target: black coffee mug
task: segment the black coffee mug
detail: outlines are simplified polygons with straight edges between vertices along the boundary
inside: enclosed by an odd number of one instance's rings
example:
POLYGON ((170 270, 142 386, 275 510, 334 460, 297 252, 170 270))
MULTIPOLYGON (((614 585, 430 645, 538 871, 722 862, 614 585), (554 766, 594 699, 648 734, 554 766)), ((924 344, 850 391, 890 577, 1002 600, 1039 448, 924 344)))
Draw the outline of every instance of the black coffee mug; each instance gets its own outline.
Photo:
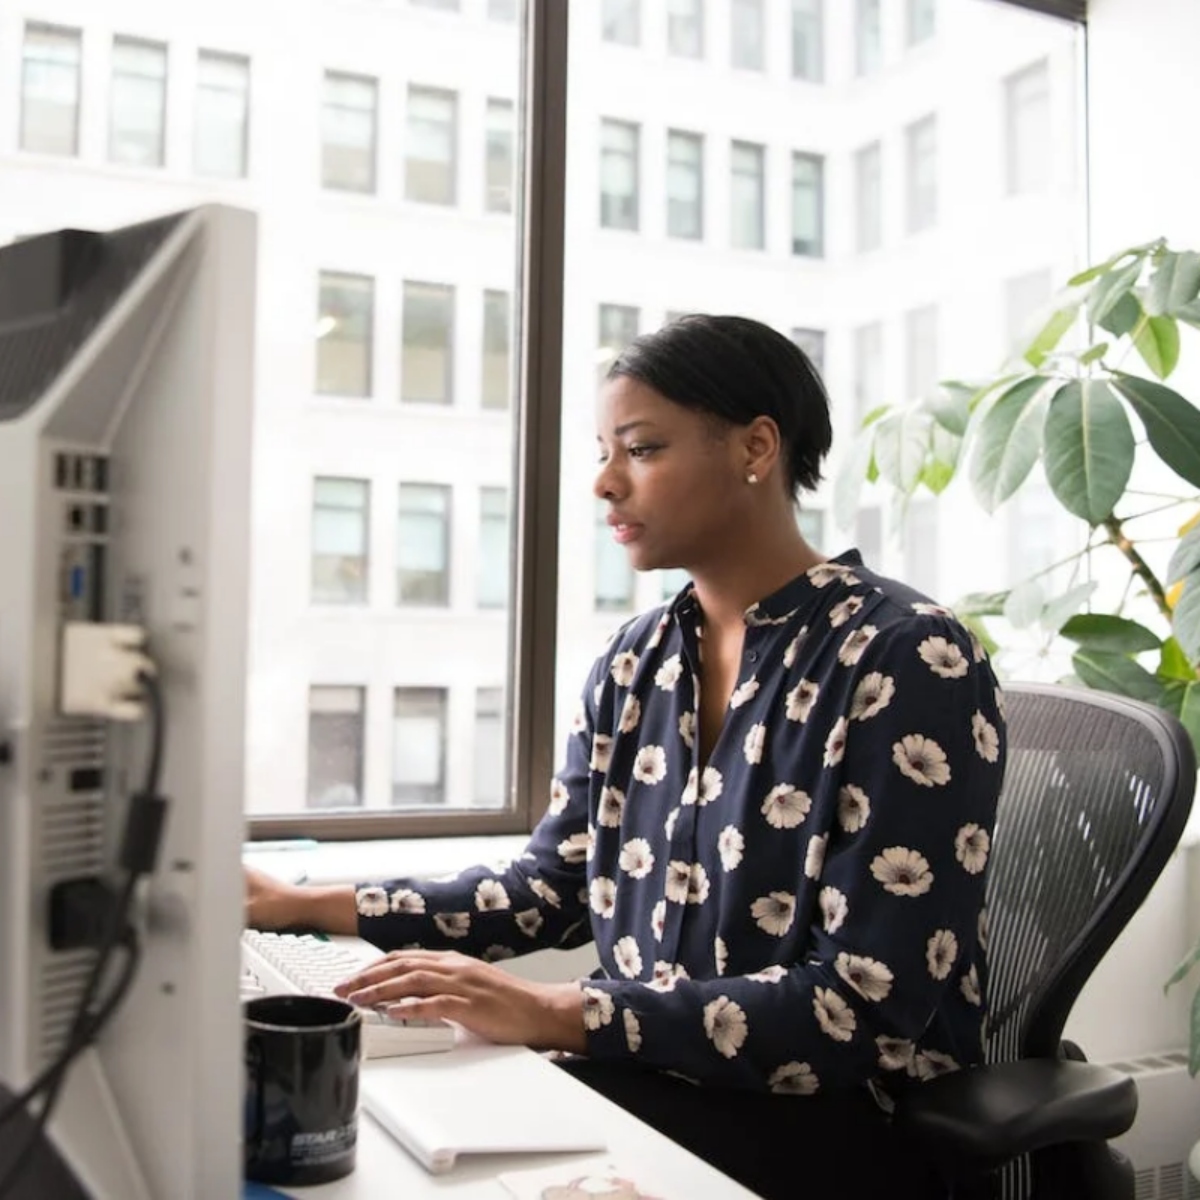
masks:
POLYGON ((245 1023, 244 1174, 249 1181, 283 1185, 315 1185, 342 1178, 354 1169, 356 1156, 359 1064, 361 1045, 361 1013, 350 1004, 331 998, 295 995, 258 997, 243 1004, 245 1023))

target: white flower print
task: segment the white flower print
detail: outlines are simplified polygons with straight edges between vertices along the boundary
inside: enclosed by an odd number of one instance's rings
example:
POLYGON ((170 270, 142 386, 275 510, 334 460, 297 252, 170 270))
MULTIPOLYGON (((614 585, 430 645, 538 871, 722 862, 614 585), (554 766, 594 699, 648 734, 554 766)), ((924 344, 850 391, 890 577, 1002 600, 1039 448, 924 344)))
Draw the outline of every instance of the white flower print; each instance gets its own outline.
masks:
POLYGON ((685 712, 679 718, 679 731, 681 738, 688 749, 693 749, 696 723, 696 715, 692 712, 685 712))
POLYGON ((997 709, 998 713, 1002 720, 1006 719, 1005 696, 999 687, 994 687, 994 702, 997 709))
POLYGON ((852 595, 832 607, 829 616, 831 628, 837 628, 844 624, 861 609, 864 602, 862 596, 852 595))
POLYGON ((360 887, 355 894, 357 912, 363 917, 375 917, 387 915, 389 907, 388 895, 385 889, 379 886, 360 887))
POLYGON ((812 1095, 818 1090, 819 1080, 808 1063, 792 1061, 776 1069, 768 1079, 768 1086, 773 1093, 793 1095, 812 1095))
POLYGON ((516 957, 516 953, 512 948, 499 944, 493 944, 485 949, 481 957, 482 961, 491 963, 511 959, 516 957))
POLYGON ((684 789, 681 795, 681 805, 686 806, 695 805, 698 793, 698 769, 693 766, 690 770, 686 779, 684 789))
POLYGON ((852 1039, 857 1024, 854 1012, 845 999, 832 988, 827 989, 818 987, 814 991, 813 1009, 818 1022, 824 1032, 835 1041, 848 1042, 852 1039))
POLYGON ((736 869, 742 860, 745 844, 744 836, 736 826, 731 824, 724 827, 718 838, 718 850, 723 870, 728 871, 736 869))
POLYGON ((958 956, 958 945, 956 937, 952 930, 943 929, 937 931, 928 939, 926 953, 927 966, 931 977, 939 981, 947 978, 958 956))
POLYGON ((818 588, 823 588, 846 572, 849 568, 843 564, 832 562, 822 562, 808 569, 807 575, 811 583, 818 588))
POLYGON ((752 677, 737 687, 730 697, 729 709, 737 709, 754 697, 760 686, 756 678, 752 677))
POLYGON ((666 898, 670 901, 678 903, 686 903, 688 896, 688 888, 691 876, 690 864, 679 860, 672 860, 668 864, 665 888, 666 898))
POLYGON ((536 936, 544 921, 539 911, 533 907, 515 914, 515 921, 520 932, 526 936, 532 938, 536 936))
POLYGON ((806 679, 801 679, 793 689, 787 693, 785 713, 788 719, 802 723, 806 722, 819 695, 819 685, 806 679))
POLYGON ((625 1008, 622 1015, 628 1049, 633 1055, 641 1051, 642 1039, 639 1020, 631 1008, 625 1008))
POLYGON ((931 636, 922 641, 918 647, 918 654, 934 673, 943 678, 960 678, 966 674, 970 666, 966 657, 957 645, 941 637, 931 636))
POLYGON ((949 782, 951 775, 944 751, 935 741, 920 734, 909 734, 893 745, 893 761, 904 775, 919 785, 927 787, 942 786, 949 782))
POLYGON ((842 786, 838 792, 837 818, 842 829, 848 833, 858 832, 865 826, 870 815, 870 802, 868 796, 860 787, 851 784, 842 786))
POLYGON ((842 979, 866 1000, 874 1002, 882 1001, 890 994, 894 974, 885 964, 869 957, 854 955, 843 952, 838 954, 835 963, 835 968, 842 979))
POLYGON ((626 798, 624 793, 617 788, 603 787, 598 804, 597 819, 600 825, 609 828, 616 828, 620 826, 622 813, 626 798))
POLYGON ((895 694, 895 685, 893 677, 884 675, 878 671, 866 674, 857 685, 851 701, 850 718, 862 721, 869 720, 889 705, 895 694))
POLYGON ((960 1065, 949 1055, 931 1049, 917 1052, 908 1069, 910 1074, 921 1080, 926 1080, 958 1070, 960 1065))
POLYGON ((617 941, 613 949, 614 959, 621 974, 630 979, 635 979, 642 971, 642 958, 635 938, 627 935, 617 941))
POLYGON ((641 703, 633 693, 627 695, 623 706, 619 722, 619 732, 628 733, 636 729, 641 717, 641 703))
POLYGON ((726 996, 720 996, 704 1007, 703 1013, 705 1031, 717 1050, 726 1058, 734 1058, 745 1041, 748 1032, 746 1017, 740 1006, 726 996))
POLYGON ((616 887, 612 879, 602 876, 598 876, 591 881, 589 888, 589 903, 592 910, 604 919, 611 919, 615 910, 616 887))
POLYGON ((599 684, 598 682, 593 689, 593 698, 594 704, 598 707, 600 706, 604 690, 604 684, 602 680, 599 684))
POLYGON ((968 628, 967 631, 972 651, 972 656, 973 662, 978 663, 983 662, 986 656, 986 651, 978 636, 973 629, 968 628))
POLYGON ((563 782, 556 777, 552 782, 550 793, 549 811, 550 815, 559 815, 564 812, 568 804, 570 796, 569 791, 563 782))
POLYGON ((401 914, 422 914, 426 912, 426 905, 425 898, 413 890, 401 888, 391 895, 389 905, 391 912, 401 914))
POLYGON ((663 613, 646 645, 646 649, 655 649, 661 642, 665 632, 669 626, 671 619, 669 605, 663 613))
POLYGON ((757 972, 747 975, 746 978, 754 981, 773 984, 781 981, 786 976, 786 969, 780 965, 773 964, 757 972))
POLYGON ((477 887, 474 898, 477 910, 481 912, 487 911, 506 910, 512 906, 504 885, 497 880, 482 880, 477 887))
POLYGON ((651 926, 653 935, 656 941, 661 942, 663 936, 665 924, 666 900, 660 900, 655 905, 651 913, 651 926))
POLYGON ((597 734, 593 737, 590 770, 601 773, 606 772, 610 767, 612 748, 612 737, 602 734, 597 734))
POLYGON ((879 1053, 878 1064, 882 1070, 909 1070, 915 1053, 915 1044, 909 1039, 880 1035, 875 1040, 879 1053))
POLYGON ((643 838, 632 838, 625 843, 619 855, 619 867, 635 879, 644 879, 653 868, 655 857, 647 840, 643 838))
POLYGON ((710 890, 710 883, 705 869, 702 864, 697 862, 692 864, 689 876, 689 883, 686 897, 687 903, 696 904, 702 904, 707 900, 710 890))
POLYGON ((660 688, 667 691, 673 691, 682 675, 682 664, 679 654, 674 654, 665 660, 656 673, 654 683, 660 688))
POLYGON ((766 726, 761 723, 757 723, 751 727, 744 740, 743 753, 748 764, 755 765, 761 762, 766 736, 766 726))
POLYGON ((806 818, 811 808, 811 799, 808 794, 795 788, 793 785, 784 783, 775 786, 768 794, 761 807, 762 812, 770 825, 777 829, 792 829, 801 824, 806 818))
POLYGON ((890 847, 874 858, 871 864, 871 873, 887 892, 897 896, 914 897, 928 893, 933 881, 933 876, 927 859, 917 851, 903 847, 890 847))
POLYGON ((967 973, 960 981, 960 989, 965 999, 974 1006, 981 1006, 982 999, 976 965, 972 965, 967 973))
POLYGON ((823 925, 825 932, 831 934, 837 932, 844 922, 848 913, 848 899, 838 888, 827 886, 820 890, 818 901, 823 917, 823 925))
POLYGON ((658 746, 648 745, 639 749, 633 767, 633 775, 636 780, 645 784, 654 785, 660 782, 666 774, 666 757, 663 748, 658 746))
POLYGON ((612 997, 606 992, 594 988, 584 987, 582 991, 583 997, 583 1016, 585 1028, 594 1031, 611 1023, 614 1012, 614 1003, 612 997))
POLYGON ((793 924, 795 912, 795 895, 782 891, 773 891, 766 896, 756 899, 751 906, 751 913, 759 927, 766 933, 780 937, 786 934, 793 924))
POLYGON ((989 916, 987 908, 981 908, 977 920, 977 938, 980 948, 986 952, 988 947, 989 933, 989 916))
POLYGON ((999 741, 997 731, 981 712, 976 711, 972 718, 972 732, 977 752, 983 760, 989 763, 995 763, 999 757, 999 741))
POLYGON ((556 890, 543 880, 538 878, 532 878, 529 885, 534 894, 551 906, 557 908, 561 907, 561 900, 556 890))
POLYGON ((610 673, 614 681, 620 686, 627 687, 632 683, 638 664, 638 657, 633 651, 626 651, 616 655, 613 659, 610 669, 610 673))
POLYGON ((680 812, 679 808, 675 808, 669 813, 664 825, 665 836, 668 842, 672 839, 676 822, 680 812))
POLYGON ((818 835, 811 838, 807 846, 805 862, 805 873, 808 878, 815 880, 819 877, 824 864, 828 835, 818 835))
POLYGON ((570 732, 573 734, 579 734, 584 732, 586 728, 586 717, 584 704, 581 698, 577 703, 573 711, 570 726, 570 732))
POLYGON ((699 790, 695 802, 701 807, 705 806, 718 798, 723 790, 723 777, 717 768, 708 765, 701 774, 699 790))
POLYGON ((837 655, 839 662, 846 666, 852 666, 858 662, 866 648, 876 635, 878 631, 876 627, 868 624, 850 632, 842 644, 837 655))
POLYGON ((437 928, 443 936, 454 939, 466 937, 469 933, 470 923, 470 914, 466 912, 458 912, 454 913, 442 913, 434 914, 434 921, 437 928))
POLYGON ((715 968, 717 976, 724 976, 728 961, 728 953, 727 946, 723 938, 718 935, 714 941, 714 956, 715 968))
POLYGON ((808 632, 807 625, 799 631, 786 648, 783 657, 783 663, 785 667, 790 669, 794 664, 798 651, 803 644, 808 632))
POLYGON ((977 874, 983 870, 986 864, 990 845, 990 840, 987 830, 973 823, 968 823, 958 830, 955 840, 955 854, 958 861, 969 874, 977 874))
POLYGON ((914 602, 910 605, 913 611, 921 615, 934 616, 941 616, 948 617, 953 615, 949 609, 941 605, 927 602, 914 602))
POLYGON ((659 959, 654 965, 651 980, 645 985, 653 990, 663 992, 673 991, 679 978, 675 965, 659 959))
POLYGON ((823 765, 828 766, 834 766, 841 762, 844 754, 848 729, 848 720, 843 716, 838 718, 828 735, 824 746, 823 765))

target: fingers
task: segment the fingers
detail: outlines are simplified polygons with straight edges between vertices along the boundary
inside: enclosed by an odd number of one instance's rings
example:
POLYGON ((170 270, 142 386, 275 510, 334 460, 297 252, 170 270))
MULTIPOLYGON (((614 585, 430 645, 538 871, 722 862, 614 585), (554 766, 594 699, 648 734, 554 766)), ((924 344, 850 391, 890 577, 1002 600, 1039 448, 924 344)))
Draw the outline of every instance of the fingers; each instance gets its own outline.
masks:
POLYGON ((376 1007, 413 997, 422 999, 432 997, 464 995, 470 990, 470 981, 459 972, 441 971, 424 966, 404 964, 400 971, 370 979, 364 974, 334 987, 334 993, 361 1007, 376 1007))

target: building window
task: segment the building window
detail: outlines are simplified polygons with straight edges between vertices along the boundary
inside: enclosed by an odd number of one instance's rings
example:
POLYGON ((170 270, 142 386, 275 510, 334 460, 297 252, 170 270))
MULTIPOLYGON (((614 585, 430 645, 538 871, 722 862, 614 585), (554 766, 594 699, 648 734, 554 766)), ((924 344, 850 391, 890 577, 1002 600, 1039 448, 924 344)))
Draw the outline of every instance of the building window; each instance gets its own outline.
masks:
POLYGON ((637 46, 640 40, 640 0, 602 0, 602 36, 605 41, 624 45, 637 46))
POLYGON ((370 277, 322 271, 319 277, 319 291, 316 333, 316 390, 318 394, 354 397, 369 397, 372 390, 374 282, 370 277))
POLYGON ((763 0, 731 0, 730 9, 731 65, 736 68, 760 71, 765 70, 765 16, 763 0))
POLYGON ((445 804, 445 761, 446 755, 447 691, 442 688, 397 688, 394 695, 392 787, 392 806, 407 807, 445 804))
POLYGON ((856 241, 858 252, 868 252, 879 248, 882 242, 882 160, 881 143, 875 142, 858 150, 855 156, 856 214, 856 241))
POLYGON ((765 151, 763 146, 750 143, 734 141, 731 148, 731 241, 734 248, 761 249, 765 248, 765 151))
POLYGON ((480 490, 480 538, 478 584, 478 605, 484 608, 503 608, 508 605, 510 569, 509 536, 509 505, 507 488, 485 487, 480 490))
POLYGON ((671 130, 668 135, 667 202, 667 231, 669 236, 687 239, 700 239, 703 235, 703 136, 671 130))
POLYGON ((450 594, 450 544, 451 488, 443 485, 400 484, 396 549, 397 603, 401 605, 447 606, 450 594))
POLYGON ((824 68, 823 0, 792 0, 792 28, 791 71, 793 78, 816 83, 823 80, 824 68))
POLYGON ((938 180, 937 121, 933 114, 908 126, 906 132, 907 189, 906 202, 906 225, 909 233, 916 233, 935 226, 938 213, 938 180))
POLYGON ((907 400, 915 400, 925 397, 932 393, 937 384, 939 372, 939 313, 936 305, 927 305, 907 312, 905 319, 907 400))
POLYGON ((794 255, 821 257, 824 252, 823 212, 824 208, 824 159, 820 156, 802 153, 793 153, 792 251, 794 255))
POLYGON ((476 691, 474 751, 474 807, 484 809, 501 809, 504 805, 505 767, 506 763, 503 689, 499 687, 478 687, 476 691))
POLYGON ((932 38, 936 32, 936 0, 907 0, 906 27, 908 45, 912 46, 932 38))
POLYGON ((516 22, 518 9, 518 0, 488 0, 487 14, 489 19, 505 22, 516 22))
POLYGON ((21 125, 20 140, 21 149, 39 153, 72 156, 78 154, 78 127, 80 92, 81 33, 77 30, 29 22, 25 28, 22 63, 21 125))
POLYGON ((403 402, 434 404, 451 404, 453 399, 454 289, 451 285, 405 282, 403 301, 403 341, 401 383, 401 398, 403 402))
POLYGON ((938 505, 936 499, 925 497, 911 500, 903 520, 902 530, 905 582, 931 598, 937 597, 939 592, 939 536, 938 505))
POLYGON ((880 69, 882 61, 881 0, 855 0, 856 5, 855 18, 855 39, 856 73, 860 76, 872 75, 880 69))
POLYGON ((160 166, 164 163, 167 50, 164 44, 119 36, 113 41, 112 80, 108 157, 111 162, 140 166, 160 166))
POLYGON ((314 809, 357 808, 363 804, 364 721, 364 688, 350 686, 314 686, 309 689, 307 808, 314 809))
POLYGON ((513 207, 514 164, 515 154, 514 106, 511 101, 488 98, 487 106, 485 165, 486 208, 487 212, 510 213, 513 207))
POLYGON ((596 508, 594 568, 595 572, 594 607, 598 612, 629 611, 633 606, 635 577, 627 551, 615 540, 612 529, 607 522, 607 505, 598 501, 596 508))
POLYGON ((810 547, 819 549, 824 542, 825 522, 825 515, 823 510, 797 506, 796 511, 796 523, 801 535, 810 547))
POLYGON ((314 482, 312 534, 312 602, 318 604, 363 604, 367 601, 368 588, 369 482, 364 480, 318 477, 314 482))
POLYGON ((324 79, 322 118, 322 185, 327 188, 367 193, 372 193, 376 190, 377 84, 376 79, 326 71, 324 79))
POLYGON ((600 225, 612 229, 637 230, 639 225, 639 127, 635 124, 607 119, 601 122, 600 173, 600 225))
POLYGON ((405 195, 408 200, 431 204, 454 205, 456 197, 457 94, 451 91, 411 86, 408 90, 405 195))
POLYGON ((865 417, 884 402, 883 347, 883 328, 881 323, 875 322, 855 329, 853 336, 853 371, 854 425, 856 429, 860 427, 865 417))
POLYGON ((511 342, 510 297, 507 292, 487 290, 484 295, 482 375, 481 399, 482 407, 490 409, 506 409, 510 406, 511 378, 511 342))
POLYGON ((668 0, 667 29, 668 54, 678 57, 701 59, 704 53, 704 19, 703 0, 668 0))
POLYGON ((793 328, 790 333, 791 340, 805 355, 818 373, 823 375, 825 364, 825 351, 826 335, 824 331, 805 328, 793 328))
POLYGON ((1005 352, 1015 350, 1020 342, 1033 336, 1035 330, 1030 328, 1031 320, 1050 299, 1053 287, 1052 272, 1047 268, 1017 276, 1004 282, 1005 352))
POLYGON ((638 335, 640 317, 638 307, 609 304, 600 304, 599 309, 598 362, 602 369, 607 369, 607 365, 638 335))
POLYGON ((1045 191, 1049 186, 1051 174, 1051 127, 1049 66, 1047 60, 1042 60, 1005 79, 1005 140, 1007 193, 1011 195, 1045 191))
POLYGON ((194 170, 197 175, 220 178, 243 178, 247 173, 250 63, 246 57, 201 50, 197 62, 197 84, 194 141, 194 170))
POLYGON ((667 568, 659 571, 660 583, 660 593, 663 601, 671 601, 690 581, 690 575, 684 568, 667 568))

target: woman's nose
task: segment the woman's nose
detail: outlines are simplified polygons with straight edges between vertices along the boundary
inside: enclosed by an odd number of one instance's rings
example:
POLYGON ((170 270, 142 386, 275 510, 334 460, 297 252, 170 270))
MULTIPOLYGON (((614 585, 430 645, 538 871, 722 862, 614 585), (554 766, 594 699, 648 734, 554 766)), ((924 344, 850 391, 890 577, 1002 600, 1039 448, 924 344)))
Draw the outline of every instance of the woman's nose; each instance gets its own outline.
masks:
POLYGON ((600 465, 594 480, 593 488, 595 496, 602 500, 608 499, 616 494, 616 476, 611 459, 609 459, 600 465))

